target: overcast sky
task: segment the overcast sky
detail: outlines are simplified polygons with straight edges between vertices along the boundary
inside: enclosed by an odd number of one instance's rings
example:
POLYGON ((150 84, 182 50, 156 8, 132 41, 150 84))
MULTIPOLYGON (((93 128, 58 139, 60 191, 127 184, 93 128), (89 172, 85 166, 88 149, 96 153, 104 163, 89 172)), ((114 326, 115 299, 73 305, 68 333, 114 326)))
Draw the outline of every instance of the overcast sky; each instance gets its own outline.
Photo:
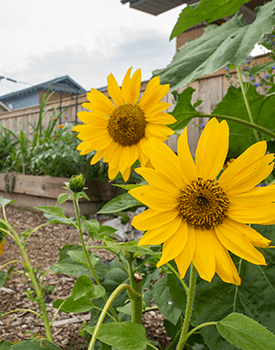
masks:
MULTIPOLYGON (((120 85, 127 70, 131 65, 135 69, 142 68, 142 80, 150 79, 152 70, 165 67, 171 61, 175 51, 175 39, 169 42, 169 37, 180 12, 184 5, 157 16, 150 15, 134 9, 129 8, 129 4, 122 5, 120 0, 10 0, 2 2, 0 17, 0 75, 22 82, 34 85, 62 76, 68 75, 88 91, 91 87, 98 88, 107 85, 107 75, 113 73, 120 85)), ((31 86, 26 84, 13 83, 6 80, 0 80, 0 96, 10 92, 31 86)))
POLYGON ((120 85, 128 68, 132 65, 134 70, 142 68, 142 80, 150 79, 152 70, 163 68, 170 63, 175 52, 176 40, 169 41, 170 34, 184 5, 179 6, 160 15, 155 16, 130 8, 128 3, 124 5, 118 0, 2 0, 0 16, 0 75, 28 84, 13 83, 4 79, 0 81, 0 96, 18 90, 66 75, 68 75, 85 89, 99 88, 107 85, 107 75, 113 73, 120 85))

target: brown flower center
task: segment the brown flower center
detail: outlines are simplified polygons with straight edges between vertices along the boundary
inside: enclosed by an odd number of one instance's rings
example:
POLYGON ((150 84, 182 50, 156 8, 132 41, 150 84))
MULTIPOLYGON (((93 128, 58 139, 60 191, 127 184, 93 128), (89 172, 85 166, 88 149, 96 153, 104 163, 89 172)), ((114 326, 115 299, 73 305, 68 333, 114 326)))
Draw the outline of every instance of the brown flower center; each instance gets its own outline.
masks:
POLYGON ((220 185, 212 180, 204 180, 199 177, 196 181, 192 181, 180 195, 180 203, 178 206, 179 215, 186 220, 188 224, 200 229, 211 229, 222 222, 225 216, 229 206, 229 201, 225 193, 220 186, 220 185))
POLYGON ((125 104, 117 107, 113 112, 109 119, 107 129, 110 135, 114 141, 119 143, 122 146, 131 146, 137 144, 145 135, 145 131, 146 123, 143 111, 136 105, 129 104, 125 104))

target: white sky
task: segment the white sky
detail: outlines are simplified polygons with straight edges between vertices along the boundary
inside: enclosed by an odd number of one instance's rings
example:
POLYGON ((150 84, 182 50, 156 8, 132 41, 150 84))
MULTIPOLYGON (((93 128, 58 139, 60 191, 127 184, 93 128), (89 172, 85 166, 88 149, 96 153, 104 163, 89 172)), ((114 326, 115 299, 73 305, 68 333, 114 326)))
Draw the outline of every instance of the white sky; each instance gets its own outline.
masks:
MULTIPOLYGON (((65 75, 69 76, 86 89, 103 87, 107 85, 107 75, 113 73, 120 85, 128 68, 132 65, 134 70, 142 68, 142 80, 150 79, 152 70, 165 67, 171 61, 175 51, 175 39, 169 42, 169 37, 180 12, 184 5, 157 16, 150 15, 134 9, 129 8, 129 4, 122 5, 119 0, 8 0, 1 3, 0 24, 0 75, 34 85, 65 75)), ((31 86, 1 80, 0 87, 0 95, 31 86)))
MULTIPOLYGON (((172 59, 175 52, 175 38, 169 43, 169 36, 184 5, 177 7, 158 16, 153 16, 134 9, 129 8, 129 4, 122 5, 120 0, 2 0, 0 16, 0 75, 34 85, 62 76, 68 75, 88 91, 91 87, 98 88, 107 85, 107 75, 113 73, 120 85, 128 68, 133 65, 133 71, 141 67, 143 80, 150 79, 151 73, 154 69, 164 68, 172 59)), ((0 96, 30 86, 25 84, 14 83, 6 80, 0 80, 0 96)))

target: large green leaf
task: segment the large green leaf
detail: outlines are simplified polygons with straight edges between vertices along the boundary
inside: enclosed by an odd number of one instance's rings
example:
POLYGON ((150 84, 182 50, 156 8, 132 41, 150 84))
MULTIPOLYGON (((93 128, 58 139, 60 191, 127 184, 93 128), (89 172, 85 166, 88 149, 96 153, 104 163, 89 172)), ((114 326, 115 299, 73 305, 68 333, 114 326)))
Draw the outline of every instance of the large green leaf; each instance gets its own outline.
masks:
MULTIPOLYGON (((181 309, 179 304, 174 302, 173 296, 171 293, 171 288, 172 288, 176 287, 172 285, 170 280, 169 280, 168 276, 165 276, 159 280, 153 287, 153 296, 156 303, 160 311, 172 324, 176 325, 181 314, 183 310, 181 309)), ((184 290, 182 290, 182 294, 183 300, 184 301, 185 294, 184 290)))
POLYGON ((0 341, 0 350, 6 350, 10 349, 10 348, 12 345, 12 343, 7 341, 0 341))
POLYGON ((229 64, 240 66, 245 63, 247 58, 253 49, 256 43, 261 42, 265 34, 271 33, 275 25, 275 0, 259 8, 256 20, 250 25, 246 24, 241 13, 236 15, 222 26, 212 26, 208 27, 204 34, 196 40, 185 43, 177 52, 172 61, 166 68, 152 72, 154 76, 160 75, 162 85, 169 82, 171 90, 175 90, 192 82, 202 76, 213 73, 229 64))
MULTIPOLYGON (((146 349, 146 345, 147 341, 144 327, 140 324, 135 323, 131 322, 121 322, 117 323, 110 323, 102 324, 97 338, 103 342, 120 350, 142 350, 146 349)), ((94 327, 91 327, 84 330, 93 335, 94 327)))
POLYGON ((110 214, 115 213, 131 208, 138 206, 142 206, 143 204, 138 201, 129 194, 128 193, 124 193, 124 194, 118 196, 107 203, 102 207, 98 213, 99 214, 110 214))
MULTIPOLYGON (((274 132, 275 128, 274 114, 275 112, 275 95, 271 96, 268 98, 264 95, 258 94, 255 87, 251 84, 247 84, 247 98, 255 124, 266 128, 274 132)), ((250 121, 240 87, 236 88, 231 86, 223 99, 216 107, 213 111, 213 115, 217 114, 231 116, 246 121, 250 121)), ((256 141, 253 129, 247 127, 239 123, 231 121, 228 121, 230 132, 229 158, 235 158, 256 141)), ((270 137, 264 134, 260 135, 266 140, 269 141, 270 137)))
POLYGON ((275 350, 275 335, 262 326, 258 323, 244 315, 236 313, 232 313, 224 319, 217 323, 217 328, 220 333, 227 341, 241 349, 246 350, 275 350))
POLYGON ((5 199, 5 198, 1 196, 0 199, 0 204, 2 207, 6 207, 5 206, 15 202, 15 200, 13 200, 5 199))
POLYGON ((49 341, 45 339, 32 339, 34 340, 29 340, 21 342, 12 346, 10 349, 11 350, 55 350, 62 350, 61 348, 49 341))
POLYGON ((94 306, 94 305, 87 295, 76 300, 74 300, 73 296, 68 297, 65 301, 61 299, 57 299, 53 304, 54 309, 55 308, 59 308, 62 303, 60 310, 67 313, 80 313, 89 312, 94 306))
POLYGON ((196 90, 191 87, 187 87, 182 93, 178 94, 177 99, 177 103, 174 109, 171 113, 177 120, 174 124, 170 125, 169 127, 175 131, 175 133, 181 133, 183 129, 188 123, 191 119, 196 117, 203 116, 201 113, 196 111, 194 107, 191 103, 192 96, 195 91, 196 90))
POLYGON ((86 276, 80 276, 77 280, 73 288, 72 295, 73 299, 76 300, 84 296, 87 296, 92 299, 97 299, 101 297, 105 294, 105 288, 99 285, 94 285, 90 279, 86 276))
MULTIPOLYGON (((275 334, 275 310, 274 306, 275 292, 275 253, 274 249, 261 249, 266 259, 267 266, 258 266, 243 260, 238 265, 242 282, 240 286, 225 283, 221 281, 219 277, 215 276, 212 282, 200 281, 197 286, 196 291, 193 318, 192 322, 194 327, 202 323, 212 321, 220 321, 233 312, 241 313, 253 319, 275 334)), ((204 339, 210 350, 224 349, 222 350, 235 350, 237 348, 229 344, 218 332, 215 326, 211 326, 200 329, 204 339)), ((275 239, 275 226, 269 226, 253 225, 254 228, 267 238, 272 240, 272 245, 274 245, 275 239)))
POLYGON ((106 248, 107 249, 109 248, 116 253, 121 252, 119 251, 126 252, 130 252, 134 253, 138 256, 145 255, 158 255, 158 253, 156 253, 148 247, 138 247, 138 241, 134 241, 122 243, 118 243, 108 237, 104 239, 103 244, 106 248))
MULTIPOLYGON (((68 275, 77 277, 81 275, 89 276, 89 278, 93 278, 92 272, 90 270, 87 266, 86 258, 83 251, 81 246, 75 245, 65 245, 60 251, 60 255, 59 262, 55 265, 51 266, 50 271, 54 273, 62 273, 68 275)), ((95 269, 97 264, 96 257, 90 252, 88 252, 95 269)))
POLYGON ((214 21, 234 14, 240 9, 241 5, 250 1, 251 0, 202 0, 197 3, 190 6, 185 7, 182 11, 171 33, 170 40, 179 35, 186 30, 202 21, 207 21, 205 22, 210 23, 214 21))

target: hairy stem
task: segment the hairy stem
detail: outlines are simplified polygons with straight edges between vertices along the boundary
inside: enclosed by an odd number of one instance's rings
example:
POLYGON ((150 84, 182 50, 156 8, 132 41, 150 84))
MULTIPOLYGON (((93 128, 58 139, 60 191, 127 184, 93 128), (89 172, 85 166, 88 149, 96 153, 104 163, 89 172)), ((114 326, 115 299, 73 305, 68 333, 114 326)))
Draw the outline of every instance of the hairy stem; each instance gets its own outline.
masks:
POLYGON ((182 329, 179 341, 177 348, 177 350, 181 350, 183 349, 187 339, 188 339, 188 335, 187 334, 190 322, 192 311, 194 296, 195 292, 196 278, 197 273, 195 268, 193 264, 191 264, 190 280, 189 287, 189 293, 187 298, 187 302, 185 314, 185 317, 182 329))

